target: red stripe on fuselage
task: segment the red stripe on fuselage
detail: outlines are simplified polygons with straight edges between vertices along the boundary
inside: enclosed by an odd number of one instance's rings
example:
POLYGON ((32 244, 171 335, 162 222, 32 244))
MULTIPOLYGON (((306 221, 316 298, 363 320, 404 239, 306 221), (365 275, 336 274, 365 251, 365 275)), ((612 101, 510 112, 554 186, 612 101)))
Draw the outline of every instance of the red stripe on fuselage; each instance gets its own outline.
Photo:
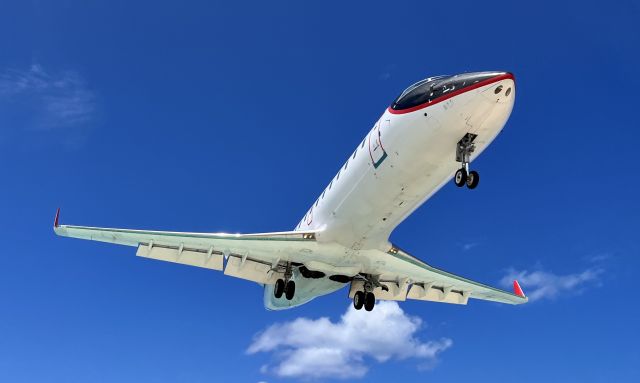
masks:
POLYGON ((436 104, 461 94, 478 88, 487 85, 503 80, 508 79, 512 79, 515 83, 515 76, 511 73, 507 73, 485 80, 464 88, 454 91, 435 100, 431 102, 427 102, 407 109, 401 110, 395 110, 391 108, 391 106, 388 107, 388 111, 393 114, 404 114, 419 110, 436 104))

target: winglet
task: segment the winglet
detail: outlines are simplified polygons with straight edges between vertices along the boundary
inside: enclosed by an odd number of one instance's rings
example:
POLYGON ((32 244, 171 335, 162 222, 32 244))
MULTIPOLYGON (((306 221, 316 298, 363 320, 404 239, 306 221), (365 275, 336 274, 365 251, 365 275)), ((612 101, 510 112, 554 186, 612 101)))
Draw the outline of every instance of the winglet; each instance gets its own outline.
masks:
POLYGON ((513 282, 513 286, 514 294, 515 294, 523 298, 525 298, 526 297, 524 293, 517 280, 514 280, 513 282))
POLYGON ((58 208, 55 216, 54 223, 54 228, 57 228, 59 225, 59 220, 60 208, 58 208))

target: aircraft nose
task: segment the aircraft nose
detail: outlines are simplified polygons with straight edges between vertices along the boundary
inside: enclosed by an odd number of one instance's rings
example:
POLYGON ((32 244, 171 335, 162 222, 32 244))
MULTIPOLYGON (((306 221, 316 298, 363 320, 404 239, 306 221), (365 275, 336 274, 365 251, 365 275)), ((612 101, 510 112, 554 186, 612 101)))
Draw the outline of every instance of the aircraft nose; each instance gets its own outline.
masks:
POLYGON ((469 80, 473 83, 480 82, 489 83, 490 87, 482 92, 483 96, 493 102, 504 103, 513 103, 515 88, 515 77, 511 72, 499 71, 493 72, 481 72, 471 73, 469 80))
POLYGON ((512 73, 503 71, 495 71, 491 72, 478 72, 463 74, 464 87, 468 89, 471 96, 461 109, 461 116, 463 117, 465 128, 481 137, 489 138, 495 136, 504 125, 510 114, 514 105, 515 95, 515 81, 512 73))
POLYGON ((472 91, 478 88, 482 89, 477 93, 480 98, 493 103, 497 102, 502 103, 513 102, 515 89, 515 77, 511 72, 501 71, 485 71, 481 72, 475 72, 463 73, 452 77, 447 81, 452 83, 453 88, 459 89, 463 91, 472 91))

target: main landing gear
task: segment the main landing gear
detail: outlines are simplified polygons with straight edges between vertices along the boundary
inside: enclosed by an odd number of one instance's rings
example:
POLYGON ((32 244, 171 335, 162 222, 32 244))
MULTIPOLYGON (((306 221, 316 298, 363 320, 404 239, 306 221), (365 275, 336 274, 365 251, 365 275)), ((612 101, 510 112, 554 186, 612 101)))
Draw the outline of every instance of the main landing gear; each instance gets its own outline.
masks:
POLYGON ((373 292, 372 292, 374 287, 372 281, 365 281, 364 286, 364 291, 356 291, 353 298, 353 304, 355 309, 359 310, 364 307, 366 311, 372 311, 375 305, 375 296, 373 292))
POLYGON ((286 270, 285 269, 284 279, 278 279, 275 284, 274 289, 274 294, 275 298, 281 298, 284 293, 286 300, 292 300, 295 294, 295 281, 291 280, 292 274, 292 267, 290 263, 287 263, 286 270))
POLYGON ((375 305, 375 296, 372 292, 358 291, 354 294, 353 303, 355 310, 360 310, 363 306, 366 311, 372 311, 375 305))
POLYGON ((473 189, 476 188, 479 182, 479 174, 476 170, 469 171, 470 154, 474 152, 475 148, 474 140, 478 136, 468 132, 457 144, 456 151, 456 161, 461 163, 462 167, 456 171, 454 178, 455 186, 461 187, 466 184, 469 189, 473 189))

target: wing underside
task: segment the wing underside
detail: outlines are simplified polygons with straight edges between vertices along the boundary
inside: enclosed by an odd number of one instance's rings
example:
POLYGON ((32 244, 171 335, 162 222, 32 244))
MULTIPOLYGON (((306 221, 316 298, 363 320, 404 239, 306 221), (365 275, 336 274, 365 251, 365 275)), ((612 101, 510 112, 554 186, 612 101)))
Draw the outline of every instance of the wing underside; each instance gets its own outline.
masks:
MULTIPOLYGON (((388 261, 386 269, 381 272, 379 279, 380 286, 376 287, 373 291, 377 299, 402 301, 408 299, 421 300, 457 304, 467 304, 469 298, 492 301, 509 304, 522 304, 528 301, 518 284, 514 280, 514 293, 492 287, 436 268, 394 246, 386 253, 388 261)), ((365 280, 354 280, 351 285, 350 294, 351 298, 357 290, 362 290, 365 283, 365 280)))
MULTIPOLYGON (((310 254, 342 251, 317 242, 315 233, 299 231, 250 234, 202 233, 138 230, 65 225, 59 225, 57 214, 53 229, 56 235, 137 247, 136 256, 223 271, 227 275, 265 284, 274 284, 278 278, 283 278, 287 262, 305 266, 313 270, 324 263, 311 260, 310 254)), ((516 294, 494 288, 447 272, 433 267, 393 246, 387 253, 380 252, 375 256, 384 256, 388 261, 386 267, 379 271, 377 278, 379 284, 373 291, 377 299, 400 300, 412 299, 459 304, 466 304, 470 298, 513 304, 520 304, 528 301, 519 286, 515 287, 516 294)), ((364 288, 365 279, 361 278, 363 270, 355 266, 333 265, 323 271, 352 277, 350 295, 364 288)))
POLYGON ((56 235, 137 247, 136 256, 223 271, 227 275, 249 280, 263 284, 272 284, 284 274, 283 265, 287 262, 295 262, 300 249, 315 249, 316 245, 315 234, 308 232, 284 232, 248 234, 203 233, 156 231, 121 229, 65 225, 58 225, 57 218, 53 228, 56 235))

